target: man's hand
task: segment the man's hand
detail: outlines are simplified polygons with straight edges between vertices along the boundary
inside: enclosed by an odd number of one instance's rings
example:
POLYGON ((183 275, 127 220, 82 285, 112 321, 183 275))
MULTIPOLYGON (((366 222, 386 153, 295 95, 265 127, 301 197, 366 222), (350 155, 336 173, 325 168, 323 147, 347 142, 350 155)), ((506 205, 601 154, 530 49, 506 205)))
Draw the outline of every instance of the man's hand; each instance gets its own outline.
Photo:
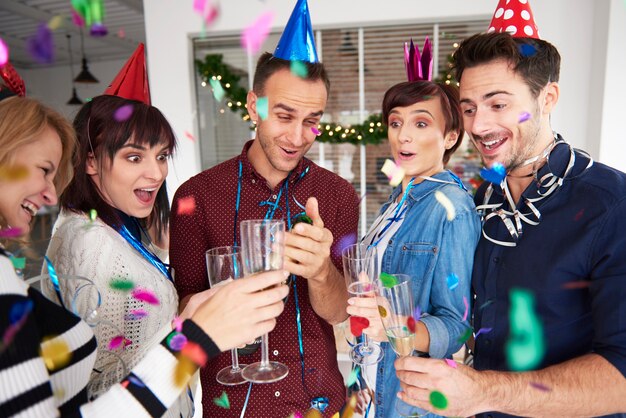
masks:
POLYGON ((288 271, 296 275, 312 280, 323 282, 327 279, 331 266, 330 251, 333 240, 333 234, 326 228, 324 228, 324 223, 320 216, 319 211, 318 203, 316 198, 312 197, 307 200, 306 207, 306 214, 313 220, 313 225, 309 225, 305 223, 299 223, 294 226, 293 230, 286 233, 285 248, 285 261, 284 268, 288 271))
POLYGON ((441 415, 466 417, 485 410, 483 406, 485 392, 481 389, 480 380, 480 372, 461 364, 457 364, 454 368, 441 359, 431 359, 407 356, 399 358, 395 362, 396 373, 404 390, 397 395, 405 402, 441 415), (444 410, 435 408, 430 401, 430 393, 435 390, 443 394, 447 400, 447 406, 444 410))

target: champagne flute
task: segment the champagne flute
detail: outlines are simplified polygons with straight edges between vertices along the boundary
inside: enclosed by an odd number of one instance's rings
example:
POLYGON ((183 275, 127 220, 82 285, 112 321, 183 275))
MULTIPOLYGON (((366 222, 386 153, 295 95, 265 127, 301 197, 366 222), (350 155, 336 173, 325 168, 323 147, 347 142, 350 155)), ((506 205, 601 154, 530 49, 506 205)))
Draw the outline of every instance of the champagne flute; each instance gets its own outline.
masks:
MULTIPOLYGON (((243 277, 243 265, 241 248, 237 246, 225 246, 209 249, 206 253, 206 259, 208 279, 211 288, 213 288, 224 285, 230 281, 236 279, 243 277)), ((237 348, 231 349, 231 366, 224 368, 217 373, 216 380, 221 384, 230 386, 242 384, 246 382, 242 375, 242 369, 247 365, 240 365, 238 359, 237 348)))
MULTIPOLYGON (((380 317, 391 347, 398 356, 412 356, 415 350, 416 328, 416 322, 420 318, 414 318, 413 294, 411 288, 410 276, 403 274, 387 275, 386 280, 377 280, 375 288, 380 317)), ((401 417, 419 417, 425 415, 428 411, 408 404, 399 399, 395 399, 396 411, 401 417)), ((382 277, 387 273, 381 273, 382 277)))
MULTIPOLYGON (((285 223, 281 220, 247 220, 240 223, 242 253, 244 264, 244 275, 250 275, 261 272, 282 269, 283 265, 285 230, 285 223)), ((261 339, 261 361, 249 365, 244 368, 242 374, 246 380, 255 383, 271 383, 285 378, 289 371, 287 366, 279 362, 269 360, 268 334, 264 334, 261 339)))
MULTIPOLYGON (((373 295, 374 285, 374 280, 378 278, 378 259, 376 247, 371 247, 364 244, 354 244, 345 248, 342 252, 343 268, 348 291, 352 296, 363 297, 373 295)), ((357 364, 362 365, 370 365, 379 363, 382 360, 384 353, 379 344, 369 341, 366 334, 361 331, 361 327, 367 327, 367 319, 353 316, 350 318, 351 332, 356 336, 361 332, 362 338, 362 342, 354 345, 349 354, 352 361, 357 364)))

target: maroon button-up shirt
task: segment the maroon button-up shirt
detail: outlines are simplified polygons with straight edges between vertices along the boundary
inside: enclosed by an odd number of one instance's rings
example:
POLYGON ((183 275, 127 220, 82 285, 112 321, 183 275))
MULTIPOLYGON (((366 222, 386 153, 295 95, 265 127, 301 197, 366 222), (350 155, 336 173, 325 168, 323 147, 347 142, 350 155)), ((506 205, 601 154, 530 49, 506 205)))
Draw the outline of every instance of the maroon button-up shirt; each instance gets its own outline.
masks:
MULTIPOLYGON (((253 142, 249 141, 239 156, 218 165, 195 176, 179 187, 174 198, 170 231, 170 261, 175 273, 175 284, 181 299, 187 295, 209 288, 205 259, 205 250, 220 246, 233 245, 233 237, 239 160, 242 164, 242 183, 238 221, 264 218, 268 205, 258 205, 263 201, 275 202, 284 181, 271 190, 265 179, 253 169, 246 153, 253 142), (179 200, 190 196, 195 197, 196 207, 194 213, 176 215, 179 200)), ((253 384, 246 412, 246 417, 263 418, 286 418, 295 411, 305 412, 315 396, 329 397, 329 405, 323 416, 330 417, 343 406, 345 399, 345 387, 337 363, 335 341, 332 326, 315 313, 310 303, 306 279, 297 277, 297 289, 300 306, 305 359, 305 378, 308 394, 302 383, 293 286, 283 313, 277 319, 277 326, 269 335, 270 360, 282 362, 289 367, 289 376, 278 382, 267 384, 253 384)), ((303 211, 298 204, 305 205, 308 197, 317 197, 321 217, 326 227, 332 232, 334 239, 331 255, 334 264, 341 273, 340 242, 351 235, 354 242, 357 233, 359 200, 354 189, 346 180, 304 158, 289 176, 289 203, 291 216, 303 211), (308 171, 301 179, 297 179, 308 167, 308 171)), ((222 353, 218 358, 211 360, 201 371, 204 417, 239 417, 250 385, 224 386, 216 381, 215 377, 219 370, 232 364, 230 353, 222 353), (228 411, 215 405, 213 399, 219 397, 223 391, 227 392, 231 407, 228 411)), ((273 219, 286 219, 285 196, 284 192, 273 219)), ((239 357, 240 363, 247 364, 260 361, 260 349, 251 355, 239 357)), ((239 228, 237 224, 236 232, 239 242, 239 228)))

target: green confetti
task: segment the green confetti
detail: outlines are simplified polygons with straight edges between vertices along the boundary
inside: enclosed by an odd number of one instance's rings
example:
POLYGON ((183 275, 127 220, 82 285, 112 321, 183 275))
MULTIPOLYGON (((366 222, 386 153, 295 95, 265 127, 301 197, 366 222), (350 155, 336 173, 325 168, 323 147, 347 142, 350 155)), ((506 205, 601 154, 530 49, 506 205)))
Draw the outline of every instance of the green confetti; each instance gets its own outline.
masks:
POLYGON ((515 288, 510 291, 510 309, 509 313, 510 329, 510 335, 505 347, 507 361, 511 369, 515 371, 522 371, 534 369, 539 366, 545 352, 545 345, 543 335, 543 328, 539 318, 534 310, 534 296, 530 291, 523 289, 515 288))
POLYGON ((351 370, 351 372, 347 380, 346 385, 347 387, 351 387, 356 382, 358 378, 358 374, 360 370, 360 368, 361 367, 357 366, 355 368, 351 370))
POLYGON ((261 119, 262 120, 266 120, 268 117, 268 98, 266 97, 259 97, 257 100, 256 105, 256 109, 258 114, 261 119))
POLYGON ((301 61, 295 60, 296 61, 291 61, 290 70, 293 74, 301 78, 305 78, 307 77, 308 73, 307 67, 305 63, 301 61))
POLYGON ((115 290, 118 290, 123 292, 127 292, 133 290, 135 286, 133 282, 129 280, 120 278, 115 278, 117 279, 112 279, 110 282, 110 287, 115 290))
POLYGON ((26 258, 22 257, 15 257, 11 256, 10 258, 15 269, 19 270, 23 270, 25 267, 26 258))
POLYGON ((230 409, 230 404, 227 393, 224 390, 219 398, 214 398, 213 401, 217 406, 226 409, 230 409))
POLYGON ((219 80, 212 78, 209 81, 209 82, 213 90, 213 93, 214 97, 217 101, 221 101, 224 97, 226 93, 221 84, 219 80))
POLYGON ((461 335, 457 341, 460 343, 464 343, 469 339, 473 332, 473 329, 470 327, 461 335))
POLYGON ((385 287, 390 288, 397 285, 398 283, 396 277, 390 274, 389 274, 382 272, 381 273, 379 278, 385 287))
POLYGON ((444 394, 438 391, 432 391, 430 394, 429 399, 431 404, 436 408, 441 410, 446 409, 448 405, 448 401, 444 394))
POLYGON ((94 222, 96 220, 97 216, 97 211, 95 209, 91 209, 89 212, 89 218, 91 222, 94 222))

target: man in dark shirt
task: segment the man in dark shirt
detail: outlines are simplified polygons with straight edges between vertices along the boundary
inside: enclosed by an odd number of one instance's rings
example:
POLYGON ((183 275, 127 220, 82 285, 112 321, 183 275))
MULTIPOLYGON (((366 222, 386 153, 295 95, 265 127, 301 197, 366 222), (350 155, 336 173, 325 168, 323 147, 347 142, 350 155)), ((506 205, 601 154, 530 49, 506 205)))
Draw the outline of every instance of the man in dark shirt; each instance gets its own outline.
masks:
POLYGON ((502 417, 511 415, 528 416, 596 416, 626 412, 626 191, 626 174, 592 161, 586 153, 571 148, 550 126, 550 113, 558 101, 560 56, 555 47, 539 39, 515 38, 507 33, 477 34, 464 41, 454 55, 466 130, 481 154, 485 165, 494 171, 500 162, 508 173, 503 181, 483 184, 476 194, 476 203, 483 217, 483 234, 476 251, 473 275, 474 305, 474 327, 476 334, 474 358, 475 369, 438 360, 406 357, 395 362, 403 387, 402 400, 448 416, 502 417), (433 394, 436 390, 445 396, 444 403, 433 394))
MULTIPOLYGON (((225 387, 216 382, 217 372, 230 364, 231 356, 225 353, 201 370, 204 415, 210 417, 239 417, 244 407, 246 416, 261 418, 285 417, 314 407, 328 417, 339 411, 345 402, 345 389, 339 368, 332 325, 345 321, 348 294, 342 273, 340 241, 356 240, 359 200, 353 187, 335 174, 318 166, 304 157, 316 138, 316 130, 327 101, 329 84, 325 69, 317 60, 299 59, 306 62, 307 75, 302 77, 291 72, 289 59, 298 59, 285 51, 282 37, 274 55, 265 52, 258 61, 252 90, 247 97, 247 109, 256 126, 256 138, 245 145, 241 154, 193 177, 177 190, 172 209, 170 259, 175 272, 175 281, 182 303, 191 295, 208 288, 205 251, 213 247, 233 245, 239 241, 239 223, 244 220, 269 218, 284 219, 289 226, 296 215, 306 212, 313 224, 299 223, 286 235, 284 268, 295 275, 283 314, 278 318, 276 327, 269 337, 269 360, 283 362, 290 369, 287 378, 270 384, 246 384, 225 387), (176 215, 179 206, 191 198, 196 202, 193 214, 176 215), (220 408, 212 401, 226 391, 230 402, 230 410, 220 408)), ((251 354, 239 356, 242 365, 260 361, 260 349, 251 354)))

